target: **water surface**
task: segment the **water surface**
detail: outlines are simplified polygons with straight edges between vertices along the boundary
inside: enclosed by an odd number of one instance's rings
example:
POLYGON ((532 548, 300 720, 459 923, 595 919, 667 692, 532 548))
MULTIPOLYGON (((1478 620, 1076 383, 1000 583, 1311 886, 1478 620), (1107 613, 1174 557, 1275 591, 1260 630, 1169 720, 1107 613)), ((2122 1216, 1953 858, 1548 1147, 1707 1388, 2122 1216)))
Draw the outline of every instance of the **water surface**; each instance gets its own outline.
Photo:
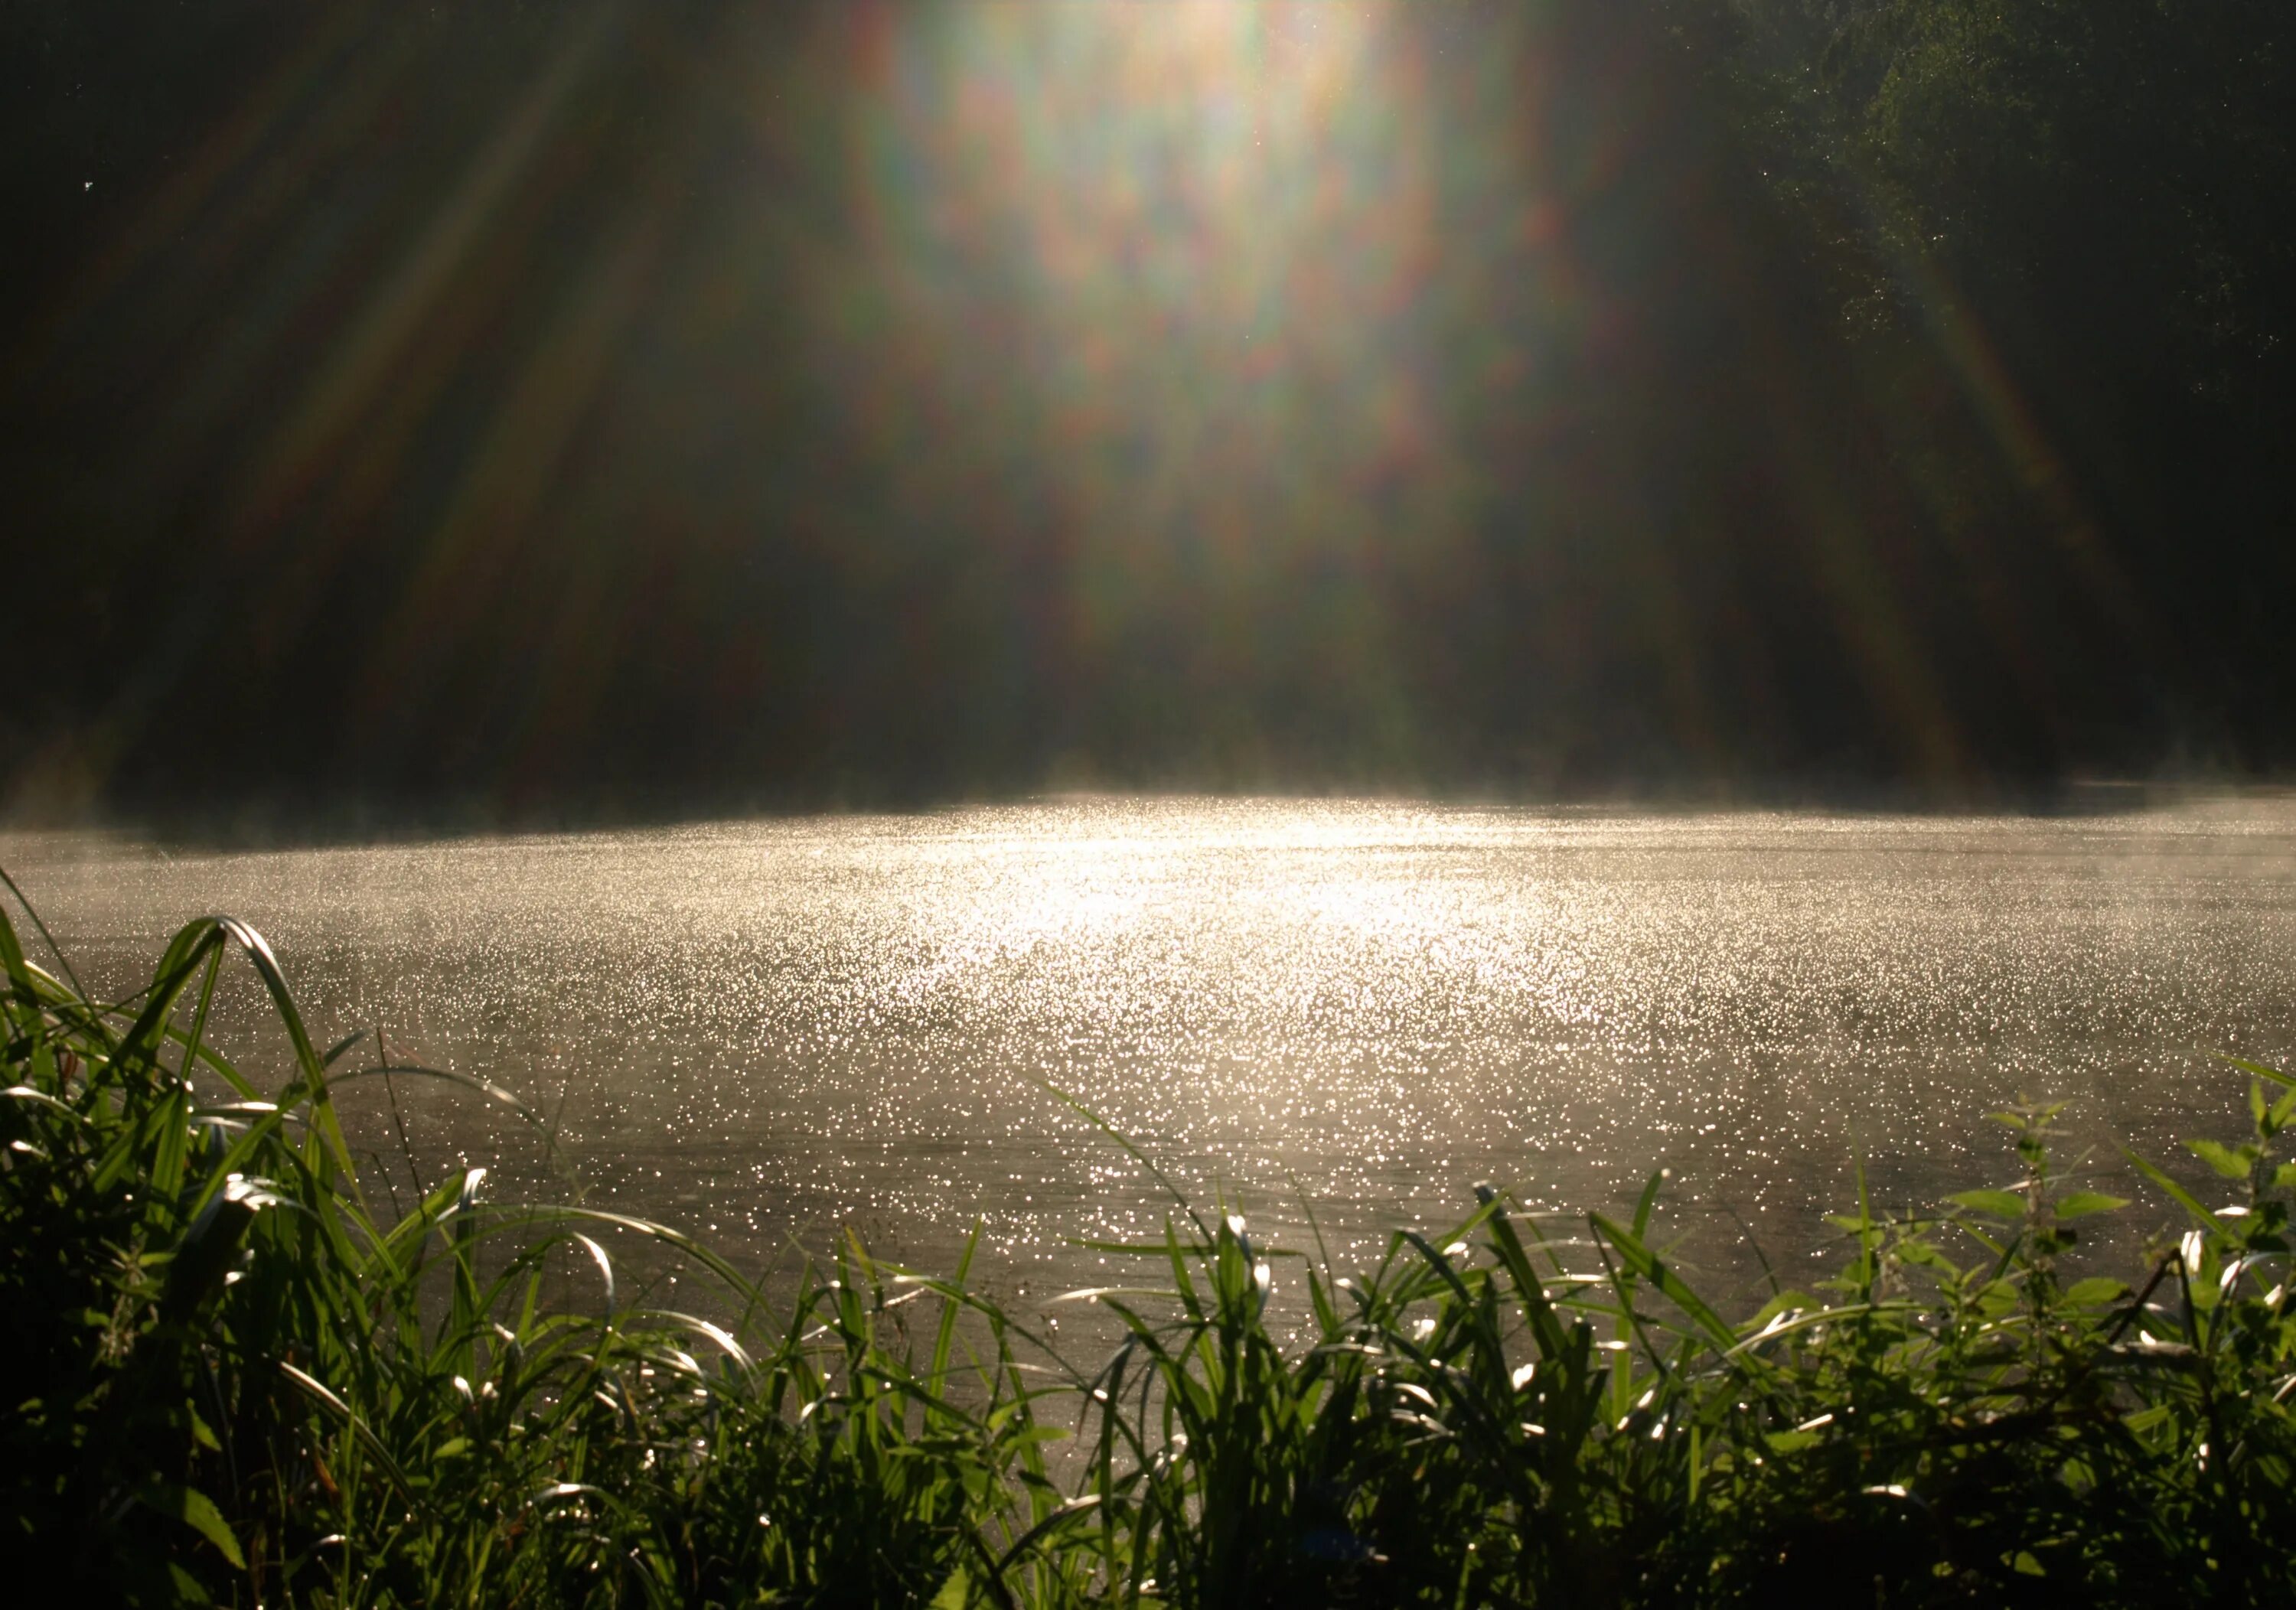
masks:
MULTIPOLYGON (((1628 814, 1344 803, 1120 800, 258 854, 193 854, 86 834, 0 839, 0 852, 94 985, 131 988, 181 919, 210 910, 243 916, 268 936, 324 1037, 380 1026, 395 1054, 482 1072, 552 1113, 592 1197, 701 1230, 748 1257, 850 1220, 913 1261, 940 1264, 979 1216, 1010 1280, 1094 1279, 1101 1259, 1065 1238, 1151 1230, 1169 1206, 1141 1169, 1051 1093, 1064 1091, 1136 1140, 1196 1197, 1230 1199, 1298 1234, 1308 1201, 1335 1245, 1462 1213, 1483 1179, 1549 1205, 1617 1203, 1660 1165, 1694 1246, 1726 1264, 1711 1226, 1742 1222, 1780 1254, 1801 1254, 1861 1151, 1884 1198, 1910 1204, 2007 1176, 2003 1138, 1983 1115, 2025 1094, 2063 1097, 2079 1144, 2128 1139, 2161 1156, 2184 1133, 2224 1132, 2242 1091, 2203 1051, 2282 1058, 2296 1044, 2296 803, 2249 797, 2062 819, 1628 814)), ((457 1155, 507 1165, 507 1189, 545 1189, 537 1148, 467 1102, 402 1090, 416 1167, 432 1173, 457 1155)), ((280 1066, 243 995, 227 1032, 258 1066, 280 1066)), ((398 1132, 371 1101, 353 1112, 361 1140, 397 1157, 398 1132)))

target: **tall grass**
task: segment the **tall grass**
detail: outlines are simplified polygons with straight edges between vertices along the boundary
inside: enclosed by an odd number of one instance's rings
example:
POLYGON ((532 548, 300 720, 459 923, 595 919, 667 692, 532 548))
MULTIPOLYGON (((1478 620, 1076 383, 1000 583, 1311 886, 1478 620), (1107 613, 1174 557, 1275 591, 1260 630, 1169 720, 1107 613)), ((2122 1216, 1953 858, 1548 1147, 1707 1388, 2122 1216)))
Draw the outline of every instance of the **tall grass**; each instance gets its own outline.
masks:
POLYGON ((1603 1606, 1839 1601, 1860 1605, 2284 1604, 2296 1600, 2287 1197, 2296 1168, 2277 1161, 2296 1080, 2250 1065, 2251 1136, 2194 1148, 2237 1197, 2217 1208, 2139 1162, 2182 1223, 2118 1279, 2062 1270, 2085 1220, 2128 1206, 2057 1176, 2047 1107, 2012 1112, 2019 1177, 1916 1218, 1847 1213, 1837 1274, 1733 1318, 1703 1301, 1651 1243, 1655 1180, 1628 1221, 1537 1219, 1488 1189, 1446 1234, 1397 1233, 1376 1268, 1338 1273, 1318 1249, 1261 1246, 1241 1220, 1178 1205, 1160 1241, 1117 1246, 1138 1279, 1071 1297, 1114 1316, 1109 1356, 1078 1363, 970 1286, 971 1249, 947 1279, 890 1267, 849 1235, 771 1294, 676 1230, 588 1207, 492 1204, 480 1169, 455 1169, 381 1208, 365 1194, 332 1099, 351 1080, 446 1076, 316 1046, 263 940, 226 919, 186 926, 135 998, 106 1004, 32 960, 0 913, 6 987, 0 1176, 0 1566, 98 1603, 256 1605, 1603 1606), (219 970, 235 955, 267 988, 289 1049, 286 1072, 267 1090, 206 1042, 219 970), (645 1244, 710 1283, 709 1317, 658 1307, 611 1248, 645 1244), (1306 1299, 1312 1337, 1286 1345, 1267 1310, 1279 1282, 1306 1299))

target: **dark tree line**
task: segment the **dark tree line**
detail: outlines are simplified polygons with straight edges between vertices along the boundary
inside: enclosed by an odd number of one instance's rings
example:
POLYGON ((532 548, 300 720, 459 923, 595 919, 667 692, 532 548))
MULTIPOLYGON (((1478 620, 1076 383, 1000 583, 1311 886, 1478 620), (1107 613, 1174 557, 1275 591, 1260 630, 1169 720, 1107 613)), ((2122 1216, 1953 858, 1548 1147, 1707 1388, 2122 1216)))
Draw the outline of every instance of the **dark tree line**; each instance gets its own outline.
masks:
POLYGON ((18 695, 0 706, 0 797, 25 810, 538 814, 940 797, 1086 783, 2002 797, 2094 772, 2276 771, 2292 758, 2279 626, 2292 595, 2292 77, 2281 9, 2253 0, 1687 0, 1389 10, 1377 60, 1423 97, 1417 235, 1396 235, 1402 157, 1364 135, 1313 252, 1240 301, 1201 173, 1180 164, 1135 172, 1166 244, 1208 241, 1170 304, 1060 275, 1030 218, 935 198, 996 198, 996 161, 1090 145, 1094 113, 1018 78, 981 95, 919 68, 967 13, 830 7, 49 4, 0 12, 0 184, 23 245, 0 260, 0 552, 18 695), (1291 340, 1292 368, 1254 366, 1244 337, 1291 340), (998 118, 1041 127, 1035 144, 993 145, 998 118))
POLYGON ((1893 462, 1936 499, 1932 520, 1987 544, 2038 535, 2066 554, 2062 586, 2085 593, 2128 633, 2125 652, 2144 684, 2087 713, 2080 752, 2113 751, 2132 763, 2175 736, 2232 764, 2276 768, 2291 756, 2285 682, 2273 648, 2290 605, 2296 495, 2287 451, 2296 433, 2296 83, 2290 12, 2261 0, 1745 0, 1704 16, 1731 89, 1732 125, 1784 216, 1875 400, 1900 432, 1893 462), (2152 703, 2168 726, 2128 722, 2131 699, 2152 703))

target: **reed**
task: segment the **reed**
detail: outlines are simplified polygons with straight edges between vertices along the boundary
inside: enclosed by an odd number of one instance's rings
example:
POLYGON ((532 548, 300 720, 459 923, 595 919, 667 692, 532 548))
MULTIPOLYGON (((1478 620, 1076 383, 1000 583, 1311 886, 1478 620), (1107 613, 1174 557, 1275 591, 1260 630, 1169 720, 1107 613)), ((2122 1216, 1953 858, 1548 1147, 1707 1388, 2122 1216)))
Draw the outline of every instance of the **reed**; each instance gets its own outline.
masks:
POLYGON ((1320 1249, 1261 1246, 1241 1219, 1177 1205, 1160 1240, 1107 1246, 1138 1278, 1063 1299, 1105 1308, 1119 1336, 1106 1358, 1078 1362, 971 1286, 972 1249, 946 1279, 889 1266, 851 1235, 768 1290, 676 1229, 582 1205, 491 1203, 480 1169, 456 1169, 381 1207, 369 1197, 332 1100, 353 1080, 447 1077, 486 1099, 512 1099, 479 1081, 315 1044, 262 938, 223 918, 184 928, 135 998, 105 1003, 32 960, 0 911, 6 989, 0 1176, 0 1565, 98 1602, 156 1605, 1645 1606, 1828 1601, 1884 1605, 2281 1604, 2296 1599, 2295 1329, 2287 1312, 2290 1076, 2250 1063, 2251 1133, 2238 1145, 2194 1144, 2237 1199, 2213 1208, 2150 1163, 2136 1164, 2180 1220, 2117 1280, 2062 1268, 2087 1220, 2129 1207, 2059 1176, 2047 1107, 2011 1112, 2020 1177, 1915 1217, 1849 1212, 1836 1274, 1731 1318, 1698 1295, 1650 1237, 1655 1179, 1628 1221, 1536 1218, 1488 1188, 1443 1235, 1398 1231, 1375 1268, 1336 1272, 1320 1249), (285 1031, 288 1068, 268 1090, 206 1042, 220 968, 251 966, 285 1031), (703 1313, 667 1310, 613 1249, 639 1246, 709 1283, 703 1313), (1281 1344, 1267 1305, 1279 1281, 1305 1297, 1312 1336, 1281 1344))

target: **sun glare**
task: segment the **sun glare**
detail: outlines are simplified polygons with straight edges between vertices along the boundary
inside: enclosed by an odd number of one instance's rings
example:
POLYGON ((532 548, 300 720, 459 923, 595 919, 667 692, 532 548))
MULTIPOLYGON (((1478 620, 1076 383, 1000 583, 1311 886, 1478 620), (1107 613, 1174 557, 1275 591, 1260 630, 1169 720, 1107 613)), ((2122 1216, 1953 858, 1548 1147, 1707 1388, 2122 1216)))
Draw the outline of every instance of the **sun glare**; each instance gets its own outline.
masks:
MULTIPOLYGON (((1524 190, 1519 159, 1496 139, 1445 141, 1449 119, 1502 123, 1474 85, 1431 94, 1428 31, 1381 4, 1248 4, 1186 0, 1177 4, 975 6, 890 14, 854 45, 864 91, 848 109, 862 241, 832 257, 808 299, 834 312, 808 324, 824 383, 882 461, 895 466, 922 521, 985 484, 1013 484, 1018 465, 1045 491, 1042 517, 1080 545, 1078 602, 1087 638, 1160 591, 1175 567, 1215 567, 1233 590, 1238 563, 1282 566, 1284 549, 1306 544, 1344 573, 1386 532, 1435 547, 1462 521, 1456 494, 1472 473, 1451 429, 1473 399, 1451 394, 1435 348, 1467 326, 1500 329, 1494 301, 1521 293, 1521 235, 1501 228, 1491 249, 1456 250, 1444 228, 1466 215, 1511 217, 1524 190)), ((1521 361, 1487 334, 1468 384, 1521 361)), ((1375 682, 1375 633, 1348 628, 1375 682)))
POLYGON ((1418 117, 1394 64, 1380 60, 1378 14, 1362 6, 1257 6, 1185 0, 1178 4, 964 8, 903 23, 889 45, 870 143, 886 247, 914 275, 1021 277, 1035 295, 1037 317, 1094 347, 1120 332, 1152 353, 1184 333, 1215 341, 1282 339, 1291 314, 1315 315, 1314 248, 1371 249, 1413 235, 1409 191, 1423 162, 1418 117))

